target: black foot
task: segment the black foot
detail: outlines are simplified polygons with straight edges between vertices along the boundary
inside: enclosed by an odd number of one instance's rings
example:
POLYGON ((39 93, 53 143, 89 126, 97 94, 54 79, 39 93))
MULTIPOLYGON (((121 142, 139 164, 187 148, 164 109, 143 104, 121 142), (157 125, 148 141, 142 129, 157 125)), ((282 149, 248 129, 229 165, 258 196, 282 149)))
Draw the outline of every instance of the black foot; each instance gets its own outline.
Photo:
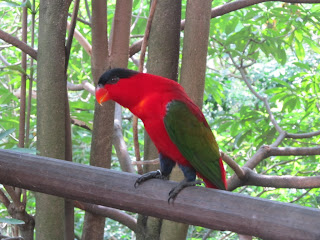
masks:
POLYGON ((201 180, 197 180, 193 181, 190 182, 185 179, 178 184, 178 185, 171 189, 171 191, 169 193, 168 203, 170 203, 171 199, 173 202, 175 198, 176 198, 180 191, 187 187, 199 185, 203 183, 201 180))
POLYGON ((155 171, 152 171, 144 174, 139 177, 134 184, 135 189, 138 185, 147 180, 155 178, 160 179, 166 179, 166 177, 162 175, 161 171, 159 170, 155 171))

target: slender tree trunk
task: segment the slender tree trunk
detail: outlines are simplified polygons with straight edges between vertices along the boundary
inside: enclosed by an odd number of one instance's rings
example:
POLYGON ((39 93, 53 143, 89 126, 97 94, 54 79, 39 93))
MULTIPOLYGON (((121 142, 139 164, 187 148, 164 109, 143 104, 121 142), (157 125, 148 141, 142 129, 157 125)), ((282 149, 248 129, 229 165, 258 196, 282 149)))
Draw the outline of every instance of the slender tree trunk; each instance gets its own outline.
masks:
MULTIPOLYGON (((91 148, 90 163, 92 165, 101 167, 110 168, 111 164, 111 155, 112 147, 111 143, 112 139, 113 125, 114 103, 108 102, 101 106, 96 103, 95 106, 95 111, 93 125, 91 148)), ((106 1, 94 0, 92 2, 92 74, 95 85, 96 85, 102 73, 107 69, 109 64, 107 30, 107 8, 106 1)), ((96 240, 103 239, 104 233, 105 218, 88 212, 86 211, 83 230, 82 240, 89 240, 94 239, 96 240)))
MULTIPOLYGON (((38 105, 37 121, 38 127, 37 138, 37 149, 40 155, 61 159, 65 159, 65 101, 66 93, 65 68, 65 39, 67 18, 68 4, 62 0, 51 1, 47 0, 40 0, 40 7, 39 34, 38 60, 37 107, 38 105)), ((44 194, 36 193, 36 238, 49 240, 64 239, 64 232, 65 228, 64 221, 64 199, 44 194)))
MULTIPOLYGON (((147 67, 148 73, 158 75, 175 80, 177 80, 178 72, 179 54, 180 32, 181 10, 181 1, 162 0, 158 0, 149 38, 148 47, 148 58, 147 67)), ((156 218, 139 215, 138 219, 139 229, 137 236, 137 240, 146 239, 166 239, 167 234, 166 233, 169 229, 170 225, 168 221, 156 218)), ((158 152, 148 135, 145 132, 144 159, 147 160, 153 159, 158 157, 158 152)), ((180 226, 174 225, 175 231, 171 232, 171 239, 181 239, 179 236, 182 230, 184 238, 185 238, 187 228, 181 229, 180 226)), ((159 166, 147 165, 143 168, 146 172, 159 169, 159 166)))
POLYGON ((188 0, 187 5, 185 25, 182 57, 181 76, 180 83, 185 89, 187 93, 196 104, 201 108, 202 106, 205 81, 206 64, 209 32, 211 15, 211 0, 196 1, 188 0))
MULTIPOLYGON (((180 33, 181 11, 181 1, 176 1, 174 5, 167 0, 165 1, 160 1, 163 3, 158 5, 158 10, 164 13, 161 14, 163 20, 158 24, 156 26, 153 30, 158 30, 157 38, 160 38, 157 42, 154 55, 155 60, 150 59, 151 64, 155 64, 154 70, 156 75, 161 75, 168 78, 172 79, 177 80, 178 73, 178 69, 180 44, 180 33), (167 27, 165 33, 163 33, 159 30, 165 27, 167 27), (169 10, 166 6, 170 3, 173 7, 169 10), (162 74, 158 71, 162 71, 163 68, 164 72, 162 74), (164 62, 161 65, 158 61, 164 62), (156 55, 161 56, 157 59, 156 55), (158 47, 163 45, 162 49, 158 47), (156 29, 157 26, 160 29, 156 29)), ((188 225, 167 220, 163 220, 161 228, 160 237, 161 240, 170 240, 168 239, 182 240, 186 238, 188 227, 188 225)), ((184 178, 183 174, 178 166, 176 166, 170 175, 170 180, 179 182, 184 178)), ((151 46, 149 52, 152 52, 151 46)))
MULTIPOLYGON (((206 62, 207 57, 208 41, 210 26, 210 21, 211 17, 210 13, 211 5, 211 0, 196 1, 188 0, 187 5, 183 47, 182 57, 181 76, 180 83, 185 89, 187 93, 196 104, 201 108, 203 103, 203 98, 205 82, 206 62)), ((166 231, 166 237, 162 239, 164 240, 170 239, 170 232, 174 231, 173 226, 179 227, 180 223, 172 224, 170 228, 166 231)), ((184 238, 186 238, 185 234, 184 238)))
MULTIPOLYGON (((131 0, 121 1, 117 1, 115 14, 114 27, 112 31, 110 46, 111 60, 109 59, 108 48, 107 23, 107 10, 106 1, 92 0, 92 73, 95 85, 104 71, 111 67, 126 67, 128 62, 129 40, 131 18, 132 2, 131 0)), ((105 103, 101 106, 96 103, 95 106, 94 125, 92 134, 91 153, 90 163, 93 165, 108 168, 111 166, 112 141, 114 129, 114 114, 115 106, 114 102, 110 101, 105 103)), ((86 212, 82 240, 89 240, 94 239, 96 240, 103 239, 105 218, 91 213, 86 212)))
MULTIPOLYGON (((132 9, 132 0, 126 0, 124 1, 117 1, 115 14, 110 38, 110 42, 109 46, 111 59, 111 68, 121 67, 122 68, 126 68, 128 64, 128 56, 130 37, 130 32, 132 9)), ((121 154, 121 149, 117 149, 121 144, 121 138, 114 137, 114 142, 116 138, 119 144, 114 144, 116 149, 118 158, 122 171, 131 172, 135 171, 132 165, 130 156, 125 148, 121 154)), ((115 112, 115 119, 117 120, 118 128, 122 131, 121 125, 122 123, 122 107, 116 103, 115 112)), ((126 148, 125 143, 122 143, 122 147, 126 148)), ((122 132, 117 133, 122 135, 122 132)), ((116 134, 117 129, 115 129, 116 134)))

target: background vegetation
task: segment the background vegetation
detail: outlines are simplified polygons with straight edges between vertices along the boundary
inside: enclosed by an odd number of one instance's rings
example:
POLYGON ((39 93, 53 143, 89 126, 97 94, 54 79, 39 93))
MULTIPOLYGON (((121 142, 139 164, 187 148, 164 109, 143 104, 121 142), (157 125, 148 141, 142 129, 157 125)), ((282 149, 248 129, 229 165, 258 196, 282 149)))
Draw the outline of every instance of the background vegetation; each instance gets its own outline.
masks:
MULTIPOLYGON (((296 1, 275 2, 271 1, 257 4, 221 15, 212 17, 210 27, 203 111, 215 135, 222 151, 230 156, 241 166, 251 159, 261 146, 274 144, 282 133, 288 134, 279 142, 279 147, 320 147, 319 127, 320 119, 320 63, 320 46, 319 42, 320 28, 320 4, 302 4, 296 1), (307 137, 295 135, 310 133, 307 137)), ((37 131, 36 74, 36 60, 32 64, 29 57, 26 71, 21 67, 22 51, 0 39, 0 147, 4 149, 14 149, 36 154, 37 131), (19 127, 21 84, 21 74, 27 74, 27 95, 32 94, 31 101, 27 101, 27 124, 25 148, 19 147, 19 127)), ((91 61, 90 55, 78 41, 74 40, 71 49, 68 71, 70 114, 73 122, 72 129, 72 143, 73 161, 89 165, 95 101, 94 96, 83 86, 84 80, 92 84, 91 61)), ((311 156, 274 156, 261 161, 254 169, 256 173, 279 176, 285 175, 298 176, 317 176, 320 168, 319 155, 311 156)), ((21 26, 22 12, 23 6, 28 8, 28 29, 32 28, 32 18, 35 18, 34 43, 30 33, 26 41, 37 50, 38 38, 39 2, 0 1, 0 24, 2 30, 20 39, 22 35, 21 26)), ((311 189, 283 188, 254 186, 237 186, 234 191, 253 196, 315 208, 320 207, 320 190, 316 188, 311 189)), ((130 45, 141 39, 145 31, 150 5, 149 1, 133 0, 130 45)), ((76 31, 91 44, 91 1, 80 1, 76 31)), ((136 234, 116 221, 107 218, 104 229, 104 239, 134 239, 136 234)), ((199 227, 189 226, 188 239, 238 239, 235 233, 212 231, 199 227)), ((131 159, 135 162, 135 156, 131 113, 125 110, 122 114, 122 122, 123 136, 131 159)), ((11 219, 5 204, 0 204, 1 223, 2 234, 15 236, 17 220, 11 219)), ((75 230, 76 238, 81 239, 85 211, 75 208, 75 230)), ((108 1, 108 29, 110 33, 116 6, 116 1, 108 1)), ((27 212, 31 215, 35 215, 35 201, 33 192, 27 192, 27 212)), ((138 52, 129 59, 128 68, 138 70, 137 61, 140 57, 138 52)), ((144 135, 143 124, 138 122, 139 142, 143 156, 144 135)), ((113 169, 121 170, 115 149, 113 148, 111 165, 113 169)), ((216 0, 212 2, 213 14, 222 6, 230 1, 216 0)), ((182 1, 182 19, 185 18, 186 1, 182 1)), ((227 166, 227 177, 230 178, 235 172, 227 166)), ((11 196, 3 186, 2 195, 11 196)), ((71 16, 73 4, 69 11, 71 16)), ((183 43, 180 47, 182 53, 183 43)), ((184 37, 183 31, 180 38, 184 37)))

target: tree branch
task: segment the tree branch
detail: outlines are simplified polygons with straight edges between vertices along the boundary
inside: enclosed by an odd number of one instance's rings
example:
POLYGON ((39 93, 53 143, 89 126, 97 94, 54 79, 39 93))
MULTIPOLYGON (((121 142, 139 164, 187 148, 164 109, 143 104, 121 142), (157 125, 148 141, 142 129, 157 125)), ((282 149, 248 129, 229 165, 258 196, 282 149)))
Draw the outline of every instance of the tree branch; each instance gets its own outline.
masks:
POLYGON ((18 208, 23 207, 17 194, 12 186, 4 185, 5 188, 7 192, 10 196, 13 202, 14 206, 18 208))
POLYGON ((81 209, 91 213, 97 215, 113 219, 113 220, 117 221, 131 229, 132 231, 137 232, 137 223, 136 219, 129 215, 117 209, 112 208, 103 206, 101 205, 97 205, 83 202, 75 201, 74 200, 75 207, 77 207, 81 209))
POLYGON ((295 188, 299 189, 312 188, 319 188, 320 186, 320 176, 309 177, 289 176, 271 176, 259 174, 256 173, 252 170, 248 168, 243 168, 246 174, 246 179, 245 181, 241 181, 243 185, 249 185, 266 187, 283 188, 295 188))
MULTIPOLYGON (((76 29, 74 29, 74 37, 85 50, 89 55, 90 57, 92 53, 92 47, 86 38, 76 29)), ((67 29, 70 30, 71 25, 69 24, 71 23, 67 22, 67 29)))
POLYGON ((72 44, 73 37, 74 35, 77 18, 79 7, 79 0, 75 0, 74 2, 73 11, 71 18, 71 21, 70 26, 68 23, 67 26, 69 25, 69 29, 68 27, 69 32, 68 37, 66 43, 66 60, 65 65, 66 63, 65 71, 67 72, 70 55, 71 48, 72 44))
MULTIPOLYGON (((252 157, 252 158, 245 163, 242 168, 246 168, 253 169, 263 160, 271 156, 285 156, 298 155, 302 156, 313 155, 320 155, 320 147, 315 147, 307 148, 309 147, 295 148, 290 147, 286 148, 280 148, 271 146, 263 145, 252 157)), ((228 190, 231 191, 238 187, 242 185, 240 179, 235 175, 234 175, 228 179, 228 190)))
POLYGON ((320 155, 320 147, 278 147, 264 146, 262 147, 266 152, 267 150, 267 156, 288 156, 292 155, 299 156, 316 155, 320 155))
MULTIPOLYGON (((145 31, 144 36, 142 40, 141 47, 141 52, 139 62, 139 72, 143 72, 144 68, 144 63, 146 50, 147 46, 153 19, 157 3, 157 0, 153 0, 150 9, 149 16, 147 21, 147 25, 145 31)), ((133 133, 134 149, 135 153, 136 161, 141 161, 140 152, 139 140, 138 133, 138 117, 134 115, 132 125, 133 129, 133 133)), ((143 173, 143 169, 140 165, 138 168, 138 173, 141 174, 143 173)))
POLYGON ((11 44, 16 47, 20 49, 24 52, 29 55, 33 58, 36 59, 37 57, 37 51, 35 50, 31 47, 22 41, 15 37, 7 33, 0 29, 0 39, 1 39, 10 44, 11 44))
POLYGON ((10 204, 10 201, 1 189, 0 190, 0 200, 4 205, 7 209, 8 208, 10 204))
MULTIPOLYGON (((238 67, 238 71, 239 70, 242 77, 242 79, 245 83, 249 89, 253 94, 255 97, 264 102, 264 104, 269 115, 269 117, 272 123, 278 132, 280 133, 283 131, 279 125, 276 121, 270 107, 267 97, 264 97, 257 93, 249 82, 248 78, 245 72, 243 67, 238 67)), ((230 54, 231 59, 233 60, 233 59, 230 54)), ((237 66, 236 64, 235 66, 237 66)))
POLYGON ((157 158, 152 160, 136 161, 132 161, 132 164, 135 165, 139 166, 144 165, 156 165, 160 163, 160 162, 159 158, 157 158))
POLYGON ((214 229, 222 229, 248 235, 253 235, 265 239, 318 239, 320 235, 320 210, 251 197, 230 192, 199 187, 192 187, 184 189, 175 200, 173 204, 168 204, 167 200, 169 191, 176 183, 156 179, 147 181, 137 188, 134 188, 133 183, 137 179, 137 175, 64 161, 35 155, 23 154, 11 151, 0 150, 0 183, 11 185, 66 198, 136 212, 147 215, 214 229))
POLYGON ((125 142, 123 138, 122 129, 121 124, 122 126, 122 110, 120 105, 116 103, 115 110, 114 128, 113 139, 113 144, 116 150, 116 152, 122 171, 133 173, 135 172, 131 162, 131 158, 128 152, 126 143, 125 142))
POLYGON ((95 88, 92 84, 85 80, 86 81, 83 81, 79 84, 74 84, 70 82, 67 82, 67 86, 68 90, 72 91, 76 91, 87 90, 90 94, 94 95, 95 93, 95 88))
POLYGON ((244 171, 232 158, 225 154, 226 153, 221 152, 221 156, 223 160, 227 163, 229 167, 231 167, 237 176, 240 180, 245 179, 246 175, 245 177, 245 173, 244 171))
POLYGON ((312 132, 299 134, 287 133, 286 136, 287 138, 298 139, 305 138, 309 138, 320 135, 320 130, 318 131, 312 132))
POLYGON ((298 201, 310 192, 312 189, 308 189, 305 193, 301 194, 300 196, 295 199, 291 201, 290 202, 290 203, 294 203, 298 201))

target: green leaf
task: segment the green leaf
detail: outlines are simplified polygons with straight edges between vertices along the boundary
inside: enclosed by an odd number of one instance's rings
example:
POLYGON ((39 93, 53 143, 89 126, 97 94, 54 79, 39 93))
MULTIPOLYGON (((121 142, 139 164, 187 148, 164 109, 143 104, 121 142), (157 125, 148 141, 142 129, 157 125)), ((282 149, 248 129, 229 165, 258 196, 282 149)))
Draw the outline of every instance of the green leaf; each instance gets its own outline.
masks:
POLYGON ((303 46, 301 42, 297 41, 296 40, 294 45, 295 47, 296 54, 299 60, 302 61, 304 59, 305 55, 304 47, 303 46))
POLYGON ((4 68, 9 69, 15 71, 16 71, 23 74, 27 74, 24 70, 20 65, 11 65, 4 68))
POLYGON ((294 62, 292 63, 298 67, 303 68, 301 69, 311 70, 310 66, 307 64, 299 62, 294 62))
POLYGON ((231 126, 233 122, 231 121, 227 121, 223 123, 224 124, 219 125, 219 131, 224 132, 231 126))
POLYGON ((225 33, 228 35, 233 32, 234 32, 237 25, 239 21, 239 19, 235 17, 231 18, 227 21, 227 23, 225 27, 225 33))
POLYGON ((31 10, 32 10, 32 6, 30 1, 28 0, 24 1, 21 5, 21 7, 25 7, 31 10))
POLYGON ((15 224, 25 224, 25 223, 24 221, 12 218, 0 218, 0 222, 2 223, 15 224))
POLYGON ((318 4, 313 4, 311 10, 310 8, 310 12, 315 13, 316 11, 316 13, 320 12, 320 5, 318 4))
POLYGON ((234 142, 234 146, 235 148, 239 148, 241 144, 245 138, 245 135, 243 131, 239 133, 235 138, 234 142))
POLYGON ((280 46, 278 50, 278 62, 279 62, 283 65, 286 63, 287 59, 287 57, 285 49, 281 46, 280 46))
POLYGON ((285 98, 284 103, 282 109, 283 110, 281 111, 288 110, 289 113, 293 111, 297 103, 297 97, 295 95, 291 95, 291 96, 285 98))
POLYGON ((303 32, 300 30, 296 30, 294 33, 295 36, 298 41, 301 42, 303 39, 303 32))
POLYGON ((278 78, 274 78, 272 79, 275 83, 276 82, 288 88, 288 89, 292 89, 292 86, 288 83, 278 78))
POLYGON ((234 123, 233 121, 233 123, 230 130, 230 134, 233 136, 235 136, 238 132, 240 128, 240 124, 239 123, 235 121, 234 123))
POLYGON ((8 136, 14 132, 15 130, 15 128, 10 128, 12 129, 9 129, 5 131, 0 133, 0 140, 8 136))
POLYGON ((319 44, 315 41, 314 41, 309 38, 306 38, 304 39, 306 43, 307 42, 309 46, 310 46, 312 50, 318 54, 320 54, 320 48, 319 44))
POLYGON ((0 7, 26 7, 29 9, 31 9, 31 2, 28 0, 25 1, 20 4, 17 3, 12 1, 7 0, 3 0, 0 4, 0 7))
POLYGON ((6 1, 2 1, 0 4, 0 7, 20 7, 21 5, 14 2, 5 0, 6 1))
POLYGON ((21 153, 25 153, 35 155, 37 154, 37 150, 34 148, 25 148, 13 147, 15 148, 10 148, 10 150, 15 151, 21 153))

